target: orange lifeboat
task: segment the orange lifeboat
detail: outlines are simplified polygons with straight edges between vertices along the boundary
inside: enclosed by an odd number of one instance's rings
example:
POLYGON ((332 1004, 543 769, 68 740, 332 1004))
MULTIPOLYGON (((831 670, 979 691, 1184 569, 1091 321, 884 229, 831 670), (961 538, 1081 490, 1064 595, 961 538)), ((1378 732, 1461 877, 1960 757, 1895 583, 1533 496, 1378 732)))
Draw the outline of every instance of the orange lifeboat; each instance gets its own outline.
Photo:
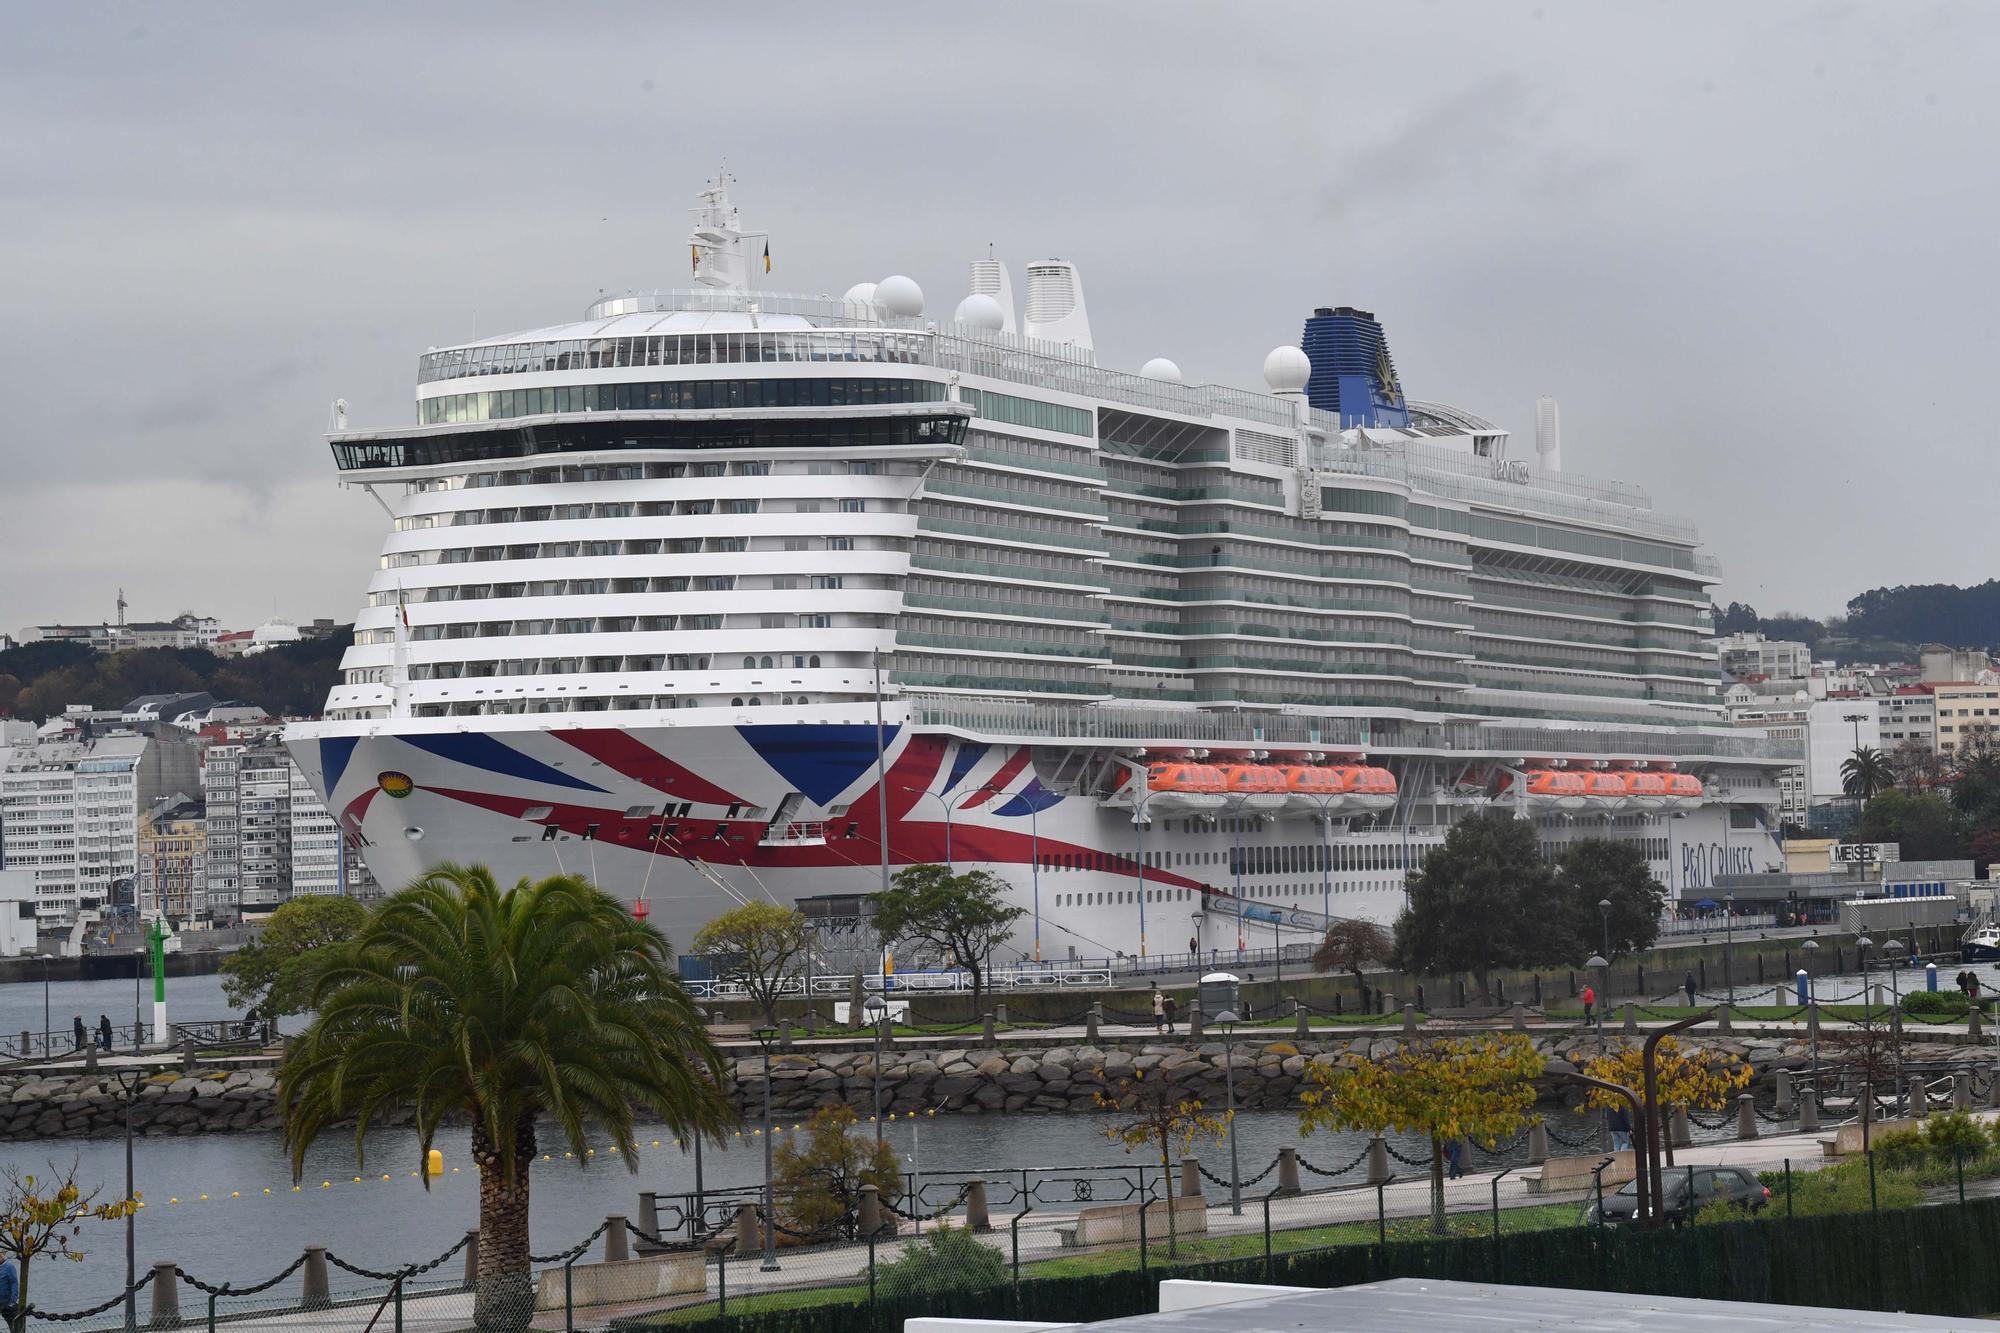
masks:
POLYGON ((1395 776, 1386 768, 1378 766, 1362 766, 1357 768, 1351 785, 1352 801, 1359 807, 1369 809, 1387 809, 1395 804, 1398 788, 1395 776))
POLYGON ((1706 790, 1700 779, 1691 774, 1673 773, 1665 775, 1668 799, 1677 808, 1693 808, 1701 803, 1706 790))
POLYGON ((1304 810, 1317 810, 1327 813, 1343 808, 1352 785, 1347 770, 1313 765, 1296 765, 1282 767, 1289 807, 1304 810))
POLYGON ((1286 787, 1284 774, 1281 768, 1255 764, 1223 765, 1222 771, 1229 797, 1248 809, 1273 809, 1283 805, 1286 799, 1286 787))
POLYGON ((1659 809, 1666 803, 1668 796, 1668 780, 1663 774, 1646 770, 1630 770, 1619 775, 1623 783, 1627 802, 1637 808, 1646 809, 1659 809))
POLYGON ((1148 804, 1157 804, 1164 808, 1219 808, 1224 802, 1225 779, 1222 771, 1213 765, 1173 761, 1162 761, 1149 764, 1147 775, 1148 804))
POLYGON ((1575 808, 1583 803, 1585 789, 1582 775, 1565 771, 1548 769, 1527 769, 1524 774, 1524 786, 1525 802, 1530 805, 1575 808))
POLYGON ((1626 785, 1622 774, 1606 771, 1594 771, 1583 776, 1584 795, 1590 800, 1598 802, 1622 802, 1626 794, 1626 785))

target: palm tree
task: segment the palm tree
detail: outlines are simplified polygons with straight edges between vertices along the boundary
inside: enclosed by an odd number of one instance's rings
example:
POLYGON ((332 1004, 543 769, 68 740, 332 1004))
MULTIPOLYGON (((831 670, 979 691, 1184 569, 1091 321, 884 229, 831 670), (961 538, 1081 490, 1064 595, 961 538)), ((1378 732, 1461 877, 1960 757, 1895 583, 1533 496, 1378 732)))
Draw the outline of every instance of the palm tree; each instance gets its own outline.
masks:
POLYGON ((1873 747, 1862 747, 1855 750, 1850 758, 1843 762, 1841 769, 1843 790, 1846 795, 1866 801, 1895 785, 1894 773, 1883 755, 1873 747))
POLYGON ((561 875, 501 890, 486 867, 446 864, 384 901, 317 979, 313 1023, 289 1051, 279 1072, 279 1098, 296 1181, 308 1146, 335 1122, 352 1119, 358 1160, 369 1128, 394 1113, 409 1113, 418 1134, 419 1170, 440 1125, 454 1116, 470 1120, 480 1193, 480 1243, 474 1321, 480 1329, 520 1329, 533 1313, 529 1250, 529 1166, 537 1152, 537 1121, 547 1119, 581 1162, 589 1126, 610 1134, 630 1171, 638 1168, 634 1118, 642 1107, 681 1136, 718 1133, 734 1116, 718 1088, 721 1058, 669 964, 669 945, 659 930, 630 916, 616 900, 579 877, 561 875))

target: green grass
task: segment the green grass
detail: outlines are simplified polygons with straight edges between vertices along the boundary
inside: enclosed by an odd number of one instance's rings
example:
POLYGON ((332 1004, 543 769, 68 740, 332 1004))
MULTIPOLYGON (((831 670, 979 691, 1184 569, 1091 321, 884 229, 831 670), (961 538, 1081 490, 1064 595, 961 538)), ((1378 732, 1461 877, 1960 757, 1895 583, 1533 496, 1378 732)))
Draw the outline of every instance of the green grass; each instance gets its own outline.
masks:
MULTIPOLYGON (((1768 1005, 1738 1005, 1731 1008, 1732 1021, 1787 1021, 1803 1024, 1806 1018, 1795 1004, 1783 1007, 1768 1005)), ((1638 1021, 1645 1024, 1711 1013, 1720 1006, 1708 1005, 1694 1007, 1647 1003, 1639 1005, 1638 1021)), ((1827 1021, 1862 1021, 1872 1016, 1878 1021, 1887 1021, 1893 1006, 1833 1005, 1821 1004, 1821 1018, 1827 1021)), ((1581 1006, 1571 1007, 1549 1007, 1543 1011, 1550 1020, 1582 1022, 1581 1006)), ((1623 1001, 1614 1001, 1605 1016, 1605 1027, 1610 1030, 1623 1023, 1623 1001)), ((1905 1013, 1904 1020, 1907 1027, 1924 1023, 1924 1019, 1905 1013)), ((1948 1020, 1954 1024, 1963 1024, 1962 1016, 1948 1020)))

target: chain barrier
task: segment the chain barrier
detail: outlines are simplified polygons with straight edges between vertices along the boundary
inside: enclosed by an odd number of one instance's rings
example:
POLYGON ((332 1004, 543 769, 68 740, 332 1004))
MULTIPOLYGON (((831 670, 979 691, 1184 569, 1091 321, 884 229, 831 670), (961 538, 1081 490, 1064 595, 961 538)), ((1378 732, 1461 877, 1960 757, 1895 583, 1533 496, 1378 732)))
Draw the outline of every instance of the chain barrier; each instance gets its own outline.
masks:
POLYGON ((670 1240, 661 1235, 648 1232, 642 1228, 628 1222, 628 1232, 641 1242, 663 1252, 686 1252, 704 1249, 721 1234, 733 1227, 733 1220, 725 1219, 704 1235, 700 1234, 691 1239, 678 1239, 670 1240))
MULTIPOLYGON (((1240 1183, 1240 1188, 1248 1189, 1271 1175, 1277 1168, 1278 1162, 1275 1158, 1266 1168, 1255 1176, 1243 1179, 1240 1183)), ((1230 1186, 1232 1182, 1211 1172, 1205 1167, 1197 1163, 1197 1169, 1203 1177, 1220 1187, 1230 1186)))
POLYGON ((1497 1144, 1490 1148, 1484 1146, 1475 1141, 1470 1142, 1473 1151, 1490 1159, 1497 1160, 1505 1156, 1521 1145, 1527 1137, 1528 1130, 1524 1129, 1505 1142, 1497 1144))
POLYGON ((123 1290, 116 1296, 101 1304, 84 1310, 62 1313, 50 1313, 31 1307, 21 1313, 22 1327, 29 1318, 55 1323, 72 1322, 101 1314, 123 1303, 129 1294, 134 1295, 151 1281, 155 1274, 150 1270, 145 1276, 137 1279, 129 1289, 123 1290))
POLYGON ((1567 1137, 1544 1122, 1544 1129, 1549 1139, 1560 1146, 1576 1149, 1598 1150, 1601 1140, 1588 1136, 1576 1138, 1567 1137))
POLYGON ((199 1291, 211 1296, 230 1295, 256 1295, 275 1286, 302 1268, 307 1257, 303 1253, 284 1269, 263 1282, 240 1288, 226 1282, 218 1286, 207 1284, 177 1266, 174 1271, 179 1279, 199 1291))
POLYGON ((1369 1149, 1364 1148, 1352 1160, 1340 1167, 1329 1169, 1319 1167, 1309 1162, 1302 1155, 1297 1158, 1300 1168, 1319 1176, 1331 1178, 1343 1175, 1360 1165, 1367 1159, 1369 1149))
POLYGON ((1717 1130, 1723 1128, 1729 1124, 1730 1118, 1727 1113, 1720 1114, 1712 1121, 1691 1109, 1686 1111, 1687 1118, 1694 1125, 1709 1130, 1717 1130))
POLYGON ((1428 1168, 1431 1164, 1431 1159, 1427 1157, 1411 1157, 1403 1154, 1385 1141, 1384 1145, 1388 1156, 1400 1163, 1409 1166, 1421 1168, 1428 1168))
POLYGON ((962 1186, 953 1198, 934 1211, 927 1213, 920 1211, 905 1211, 889 1200, 885 1198, 879 1200, 882 1206, 895 1215, 908 1221, 935 1221, 956 1208, 968 1198, 971 1188, 971 1181, 962 1186))
POLYGON ((1794 1123, 1797 1119, 1796 1113, 1789 1115, 1780 1115, 1774 1111, 1768 1113, 1753 1103, 1752 1107, 1755 1117, 1759 1120, 1774 1125, 1786 1125, 1794 1123))
MULTIPOLYGON (((398 1270, 386 1272, 374 1271, 349 1263, 330 1250, 325 1254, 329 1263, 355 1275, 379 1281, 392 1281, 414 1277, 433 1270, 464 1249, 470 1242, 471 1238, 469 1234, 435 1258, 420 1265, 408 1265, 398 1270)), ((242 1294, 233 1290, 230 1294, 242 1294)))
POLYGON ((583 1253, 608 1229, 609 1222, 601 1222, 592 1232, 571 1248, 551 1255, 529 1255, 530 1262, 546 1264, 563 1263, 583 1253))

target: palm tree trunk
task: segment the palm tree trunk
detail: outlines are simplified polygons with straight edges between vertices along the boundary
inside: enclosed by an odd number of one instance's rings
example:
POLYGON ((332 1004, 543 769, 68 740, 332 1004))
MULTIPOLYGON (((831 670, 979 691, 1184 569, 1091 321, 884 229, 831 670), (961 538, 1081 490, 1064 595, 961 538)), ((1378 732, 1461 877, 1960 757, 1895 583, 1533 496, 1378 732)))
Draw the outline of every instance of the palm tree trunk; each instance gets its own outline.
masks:
POLYGON ((524 1117, 515 1130, 515 1168, 510 1182, 505 1163, 480 1126, 474 1129, 472 1153, 480 1175, 479 1229, 480 1239, 474 1314, 475 1327, 487 1333, 508 1333, 525 1328, 533 1315, 534 1298, 529 1239, 529 1164, 533 1159, 535 1142, 532 1117, 524 1117))

